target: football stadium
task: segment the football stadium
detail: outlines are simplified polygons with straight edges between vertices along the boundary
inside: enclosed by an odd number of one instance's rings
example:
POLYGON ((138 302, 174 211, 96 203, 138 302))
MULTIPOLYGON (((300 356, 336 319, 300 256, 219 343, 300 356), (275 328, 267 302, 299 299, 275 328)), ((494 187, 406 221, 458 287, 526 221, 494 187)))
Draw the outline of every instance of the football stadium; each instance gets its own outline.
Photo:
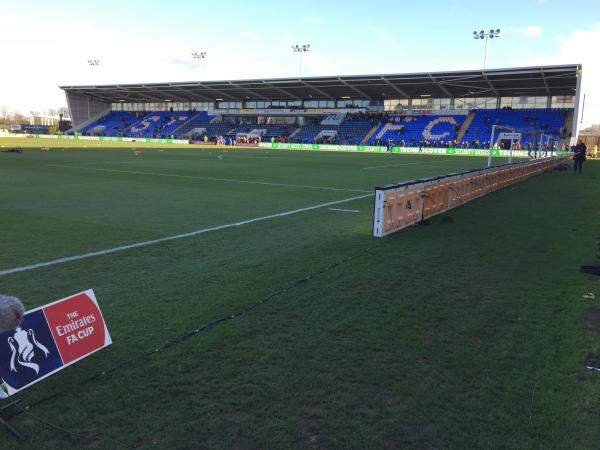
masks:
POLYGON ((0 262, 0 447, 41 449, 100 448, 271 448, 597 448, 600 416, 600 286, 598 282, 600 250, 600 164, 590 148, 582 171, 577 165, 582 117, 584 67, 583 63, 471 70, 239 79, 183 82, 61 85, 72 123, 55 133, 16 129, 0 136, 0 184, 2 239, 0 262))
POLYGON ((306 78, 93 86, 63 86, 74 126, 69 132, 91 137, 153 139, 182 139, 200 143, 268 143, 370 146, 489 148, 491 139, 495 148, 527 148, 555 143, 577 134, 578 109, 573 108, 579 100, 580 65, 478 71, 306 78))

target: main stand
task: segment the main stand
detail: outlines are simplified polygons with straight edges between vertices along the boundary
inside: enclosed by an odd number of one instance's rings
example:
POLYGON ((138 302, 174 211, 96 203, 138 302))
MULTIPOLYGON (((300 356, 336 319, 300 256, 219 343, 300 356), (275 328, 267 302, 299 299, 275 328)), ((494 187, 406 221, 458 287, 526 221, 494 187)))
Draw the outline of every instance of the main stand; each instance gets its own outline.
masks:
MULTIPOLYGON (((8 421, 8 419, 4 419, 1 414, 0 415, 0 425, 8 431, 16 438, 18 442, 22 442, 26 440, 26 437, 14 428, 8 421)), ((0 413, 13 406, 17 405, 22 399, 17 399, 7 404, 0 406, 0 413)))

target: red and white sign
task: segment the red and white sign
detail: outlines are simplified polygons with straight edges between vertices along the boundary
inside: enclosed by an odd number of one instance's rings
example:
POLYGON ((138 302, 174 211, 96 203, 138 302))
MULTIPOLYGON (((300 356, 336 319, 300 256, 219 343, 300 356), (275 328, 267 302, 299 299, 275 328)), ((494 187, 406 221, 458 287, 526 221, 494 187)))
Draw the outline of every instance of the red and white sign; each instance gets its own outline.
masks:
POLYGON ((44 306, 43 311, 49 325, 56 344, 62 359, 65 365, 71 363, 111 344, 111 340, 103 318, 92 290, 90 290, 44 306))

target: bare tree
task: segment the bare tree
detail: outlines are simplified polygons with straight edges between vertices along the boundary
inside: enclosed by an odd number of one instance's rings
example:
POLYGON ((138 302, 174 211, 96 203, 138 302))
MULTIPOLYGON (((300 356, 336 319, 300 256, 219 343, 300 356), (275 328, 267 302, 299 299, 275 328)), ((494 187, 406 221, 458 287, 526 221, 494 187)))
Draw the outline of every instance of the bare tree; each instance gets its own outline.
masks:
POLYGON ((597 124, 592 124, 592 125, 580 131, 585 132, 596 133, 600 133, 600 123, 595 123, 597 124))
POLYGON ((26 117, 22 114, 18 112, 13 112, 11 117, 10 119, 10 123, 19 124, 25 124, 29 122, 28 118, 26 117))
POLYGON ((66 117, 70 116, 69 115, 69 112, 67 107, 65 106, 63 106, 59 107, 57 111, 59 116, 61 114, 66 117))
POLYGON ((5 105, 1 106, 0 107, 0 121, 4 124, 8 124, 9 122, 10 114, 7 106, 5 105))

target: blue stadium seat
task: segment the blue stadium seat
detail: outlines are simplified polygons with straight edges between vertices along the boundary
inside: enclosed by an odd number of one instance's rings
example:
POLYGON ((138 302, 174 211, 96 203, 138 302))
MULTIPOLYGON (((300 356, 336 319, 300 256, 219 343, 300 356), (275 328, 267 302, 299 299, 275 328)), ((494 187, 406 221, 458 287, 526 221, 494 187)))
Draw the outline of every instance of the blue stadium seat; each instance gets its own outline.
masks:
MULTIPOLYGON (((477 110, 469 128, 460 142, 472 144, 474 141, 485 142, 489 142, 491 138, 492 129, 494 125, 501 125, 507 127, 514 128, 517 133, 521 133, 521 146, 534 144, 534 138, 542 133, 552 136, 555 139, 559 139, 561 134, 561 130, 564 126, 566 117, 568 110, 548 109, 493 109, 489 110, 477 110)), ((511 132, 507 129, 496 129, 495 141, 499 132, 511 132)))
POLYGON ((391 141, 395 144, 403 143, 407 146, 414 145, 425 142, 432 146, 446 146, 449 141, 453 141, 456 137, 459 129, 466 118, 466 115, 435 115, 431 114, 423 115, 404 115, 392 114, 387 117, 387 122, 381 124, 378 128, 368 140, 368 144, 381 143, 383 144, 391 141))

